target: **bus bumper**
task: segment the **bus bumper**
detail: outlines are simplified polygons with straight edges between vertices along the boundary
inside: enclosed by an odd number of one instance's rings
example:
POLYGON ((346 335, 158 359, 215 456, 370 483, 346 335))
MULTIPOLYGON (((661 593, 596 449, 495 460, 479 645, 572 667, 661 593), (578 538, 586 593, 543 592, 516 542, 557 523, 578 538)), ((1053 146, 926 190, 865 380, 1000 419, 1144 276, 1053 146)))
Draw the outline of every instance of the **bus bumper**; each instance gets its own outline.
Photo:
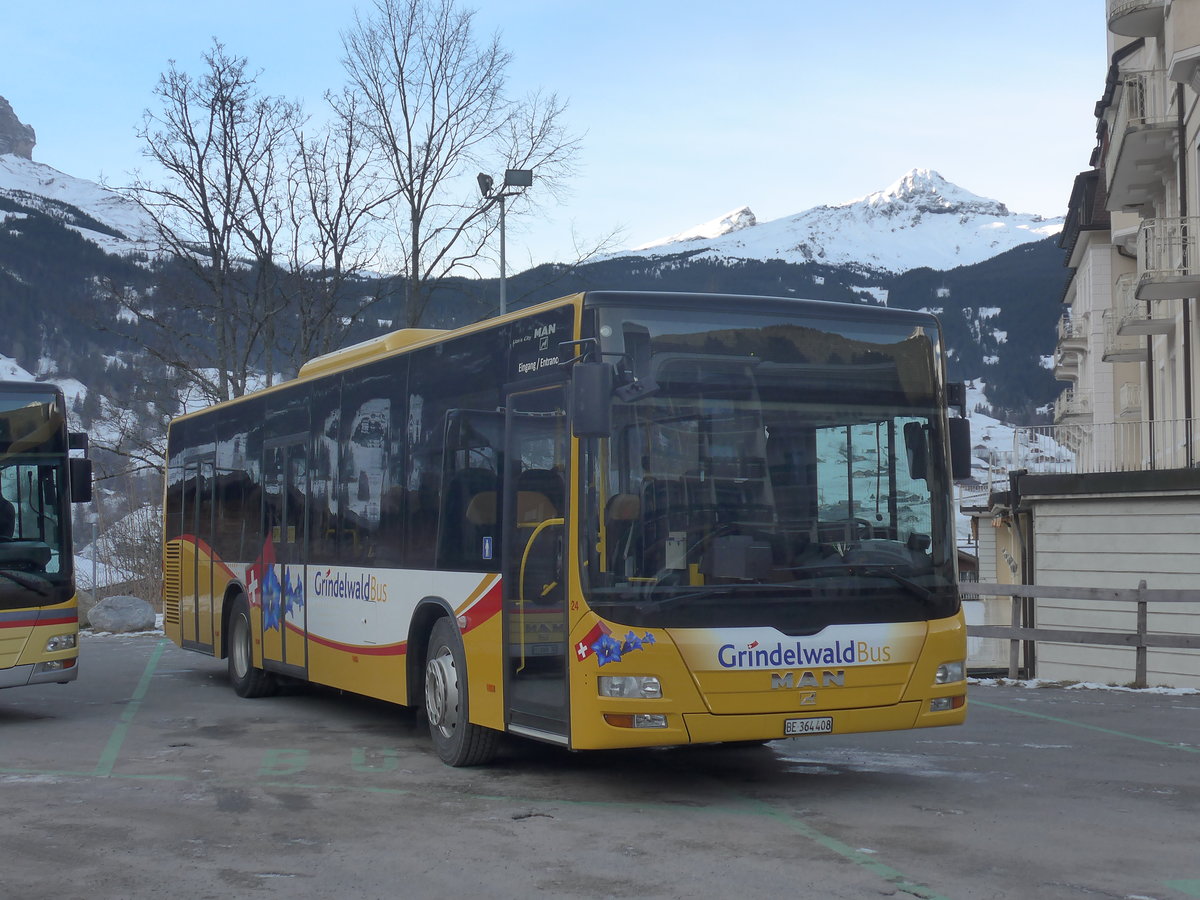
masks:
POLYGON ((67 683, 77 679, 79 667, 77 658, 26 665, 22 665, 0 670, 0 689, 5 688, 50 683, 67 683))
POLYGON ((795 719, 832 717, 832 731, 820 736, 955 725, 961 724, 966 718, 966 705, 952 710, 929 712, 927 702, 911 701, 884 707, 834 710, 807 713, 736 715, 688 714, 683 716, 691 741, 695 743, 782 739, 789 736, 785 733, 785 720, 795 719))

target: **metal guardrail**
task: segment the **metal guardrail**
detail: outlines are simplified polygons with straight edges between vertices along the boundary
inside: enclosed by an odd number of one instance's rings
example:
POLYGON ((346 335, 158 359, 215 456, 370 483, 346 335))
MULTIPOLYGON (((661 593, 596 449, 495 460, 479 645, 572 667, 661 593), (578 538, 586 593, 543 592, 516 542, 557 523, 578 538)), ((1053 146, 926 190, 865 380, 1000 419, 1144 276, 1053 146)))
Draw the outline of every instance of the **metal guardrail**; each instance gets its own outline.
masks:
POLYGON ((1200 603, 1200 590, 1152 589, 1142 579, 1137 589, 1121 589, 987 583, 961 583, 964 596, 1008 596, 1012 598, 1012 624, 1007 626, 995 625, 968 625, 968 636, 1010 640, 1009 677, 1017 678, 1020 670, 1020 649, 1023 642, 1043 641, 1129 647, 1136 649, 1134 686, 1147 687, 1147 652, 1149 648, 1200 649, 1200 635, 1151 633, 1147 629, 1148 603, 1200 603), (1037 628, 1021 625, 1029 610, 1022 601, 1040 599, 1080 600, 1099 604, 1116 602, 1136 604, 1136 630, 1132 632, 1037 628))
POLYGON ((1195 443, 1200 437, 1200 418, 1149 421, 1141 420, 1101 423, 1084 421, 1050 426, 1023 426, 1013 429, 1013 448, 1008 468, 1022 468, 1033 474, 1075 474, 1181 468, 1194 465, 1200 449, 1195 443))

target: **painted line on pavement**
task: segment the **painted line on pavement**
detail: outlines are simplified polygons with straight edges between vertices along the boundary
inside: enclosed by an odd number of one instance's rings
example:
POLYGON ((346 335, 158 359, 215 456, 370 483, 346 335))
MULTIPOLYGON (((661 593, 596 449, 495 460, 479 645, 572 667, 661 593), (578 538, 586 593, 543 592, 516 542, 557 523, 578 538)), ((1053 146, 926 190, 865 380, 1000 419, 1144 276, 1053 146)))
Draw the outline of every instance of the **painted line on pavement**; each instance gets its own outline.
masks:
POLYGON ((784 824, 805 838, 831 851, 846 860, 866 870, 890 883, 898 890, 925 900, 948 900, 926 886, 913 881, 899 871, 844 843, 822 832, 793 816, 788 815, 762 801, 749 801, 761 809, 761 815, 774 819, 784 824))
POLYGON ((94 770, 91 774, 101 777, 108 777, 112 775, 117 759, 130 726, 140 707, 149 689, 152 678, 168 642, 165 638, 159 641, 148 662, 137 685, 94 770))
POLYGON ((1200 748, 1177 742, 1173 743, 1117 730, 1075 721, 1046 714, 972 699, 970 704, 1008 712, 1099 732, 1113 736, 1125 738, 1166 748, 1191 753, 1200 753, 1200 748))

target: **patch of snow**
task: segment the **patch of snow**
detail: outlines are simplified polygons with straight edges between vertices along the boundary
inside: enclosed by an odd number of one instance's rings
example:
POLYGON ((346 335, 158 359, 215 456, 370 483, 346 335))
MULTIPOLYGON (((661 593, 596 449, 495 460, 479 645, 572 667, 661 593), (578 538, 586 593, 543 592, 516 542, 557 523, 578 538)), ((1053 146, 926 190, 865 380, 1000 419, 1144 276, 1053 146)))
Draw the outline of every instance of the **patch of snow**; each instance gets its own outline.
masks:
POLYGON ((1174 696, 1185 696, 1200 695, 1200 689, 1163 687, 1134 688, 1125 686, 1092 682, 1082 682, 1066 683, 1045 679, 967 678, 968 685, 987 686, 1007 686, 1031 689, 1048 688, 1060 688, 1068 690, 1093 690, 1174 696))

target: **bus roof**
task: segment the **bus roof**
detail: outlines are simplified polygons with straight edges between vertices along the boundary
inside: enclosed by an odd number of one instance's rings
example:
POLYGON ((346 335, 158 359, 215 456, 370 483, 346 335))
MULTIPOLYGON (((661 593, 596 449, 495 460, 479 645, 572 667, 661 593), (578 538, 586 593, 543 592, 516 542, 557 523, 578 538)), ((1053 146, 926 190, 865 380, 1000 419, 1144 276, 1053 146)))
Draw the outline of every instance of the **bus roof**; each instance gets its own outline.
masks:
POLYGON ((473 333, 510 320, 517 320, 539 312, 575 303, 585 306, 617 306, 684 309, 700 306, 728 306, 732 299, 741 307, 754 307, 778 310, 785 307, 815 318, 835 319, 843 321, 888 319, 937 326, 937 317, 930 313, 832 301, 762 295, 721 294, 696 292, 602 291, 579 292, 449 330, 416 328, 400 329, 314 358, 301 366, 296 378, 180 416, 176 420, 189 418, 214 407, 230 404, 285 388, 297 382, 353 369, 360 365, 441 341, 473 333))

